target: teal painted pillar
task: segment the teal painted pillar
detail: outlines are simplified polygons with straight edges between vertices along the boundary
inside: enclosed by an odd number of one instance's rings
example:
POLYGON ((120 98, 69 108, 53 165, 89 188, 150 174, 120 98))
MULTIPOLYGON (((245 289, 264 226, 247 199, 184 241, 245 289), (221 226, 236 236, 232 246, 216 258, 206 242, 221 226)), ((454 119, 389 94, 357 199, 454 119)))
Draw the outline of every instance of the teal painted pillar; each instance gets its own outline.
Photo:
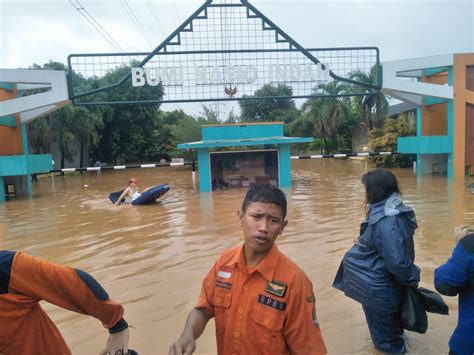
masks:
POLYGON ((449 178, 450 177, 453 177, 453 152, 454 148, 453 143, 454 121, 453 109, 454 110, 453 104, 453 100, 449 100, 448 103, 447 107, 448 125, 448 136, 450 143, 451 148, 451 152, 447 154, 448 158, 447 166, 448 170, 447 174, 449 178))
POLYGON ((6 202, 5 195, 5 193, 4 180, 2 176, 0 176, 0 203, 2 203, 6 202))
MULTIPOLYGON (((416 111, 417 119, 417 137, 421 137, 422 135, 422 109, 421 107, 417 107, 417 113, 416 111)), ((419 178, 422 174, 422 156, 421 154, 417 154, 417 160, 416 173, 419 178)))
POLYGON ((209 149, 197 149, 198 157, 198 163, 200 190, 202 192, 209 192, 212 190, 211 179, 211 169, 210 164, 209 149))
MULTIPOLYGON (((453 155, 454 147, 453 143, 454 131, 454 110, 453 101, 452 99, 447 102, 447 130, 448 130, 447 134, 449 138, 450 142, 451 149, 451 153, 448 154, 448 158, 447 167, 448 171, 447 174, 449 178, 453 177, 453 155)), ((453 86, 453 68, 452 65, 448 71, 448 85, 453 86)))
POLYGON ((21 123, 22 136, 23 154, 25 155, 29 155, 29 150, 27 138, 27 132, 26 125, 24 122, 22 125, 21 123))
MULTIPOLYGON (((21 124, 22 136, 23 153, 25 156, 29 155, 29 150, 27 136, 27 132, 26 125, 27 124, 23 123, 21 124)), ((32 179, 31 175, 26 175, 27 191, 27 195, 31 197, 33 195, 32 188, 32 179)))
POLYGON ((279 155, 279 187, 291 187, 291 150, 289 144, 280 144, 279 155))

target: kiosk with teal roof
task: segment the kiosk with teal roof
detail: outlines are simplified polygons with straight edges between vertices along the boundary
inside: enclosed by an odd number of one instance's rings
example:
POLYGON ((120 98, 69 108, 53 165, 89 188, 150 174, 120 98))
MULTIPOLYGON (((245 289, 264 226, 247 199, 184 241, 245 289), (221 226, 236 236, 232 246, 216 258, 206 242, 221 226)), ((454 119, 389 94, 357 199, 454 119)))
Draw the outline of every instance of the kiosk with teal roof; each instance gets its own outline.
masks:
POLYGON ((222 188, 247 187, 256 184, 270 184, 282 187, 291 187, 291 144, 313 142, 313 137, 284 137, 284 122, 273 122, 269 123, 247 123, 210 125, 202 126, 202 141, 179 144, 178 149, 197 149, 200 186, 200 192, 206 192, 222 188))

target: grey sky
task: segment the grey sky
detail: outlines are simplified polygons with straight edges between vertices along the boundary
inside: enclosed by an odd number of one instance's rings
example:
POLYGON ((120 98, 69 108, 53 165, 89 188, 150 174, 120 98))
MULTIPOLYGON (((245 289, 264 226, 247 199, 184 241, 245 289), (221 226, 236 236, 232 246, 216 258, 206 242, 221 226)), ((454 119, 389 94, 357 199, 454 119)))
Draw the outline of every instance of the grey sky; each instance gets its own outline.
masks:
MULTIPOLYGON (((284 30, 304 46, 314 47, 365 46, 372 45, 380 47, 382 61, 440 54, 474 51, 474 0, 451 1, 406 0, 392 1, 364 1, 360 0, 344 1, 271 1, 253 0, 252 3, 284 30)), ((26 67, 35 62, 41 65, 51 59, 64 63, 69 53, 110 52, 114 50, 71 5, 68 0, 44 1, 0 0, 1 26, 0 67, 7 68, 26 67)), ((149 51, 150 47, 127 15, 119 0, 100 1, 82 0, 83 5, 126 51, 149 51)), ((169 34, 200 5, 203 1, 151 1, 164 30, 169 34)), ((157 46, 164 38, 150 13, 146 0, 128 0, 127 3, 137 16, 148 35, 157 46)))
MULTIPOLYGON (((277 1, 251 0, 251 3, 302 45, 309 47, 379 46, 382 61, 463 52, 474 52, 474 0, 399 0, 395 1, 379 0, 351 0, 277 1)), ((116 51, 104 38, 100 36, 67 0, 45 1, 0 0, 0 68, 27 67, 34 63, 43 64, 50 59, 66 63, 68 54, 112 52, 116 51)), ((151 49, 121 5, 119 0, 80 0, 80 2, 121 46, 126 51, 147 51, 151 49)), ((168 35, 202 4, 202 0, 188 1, 161 1, 151 0, 161 25, 168 35)), ((147 34, 156 46, 165 38, 153 18, 147 0, 128 0, 127 3, 140 21, 147 34)))

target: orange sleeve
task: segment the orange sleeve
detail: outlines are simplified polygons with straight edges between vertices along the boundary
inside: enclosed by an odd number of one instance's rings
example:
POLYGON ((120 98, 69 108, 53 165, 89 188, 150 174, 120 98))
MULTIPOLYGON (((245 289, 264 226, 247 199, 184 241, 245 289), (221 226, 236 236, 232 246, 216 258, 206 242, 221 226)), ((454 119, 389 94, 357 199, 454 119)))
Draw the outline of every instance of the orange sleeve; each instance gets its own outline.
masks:
POLYGON ((326 354, 327 352, 316 315, 316 305, 311 282, 306 279, 299 281, 293 291, 288 304, 288 318, 283 330, 285 341, 292 355, 304 354, 321 355, 326 354))
POLYGON ((208 273, 202 282, 202 286, 200 294, 198 301, 195 306, 195 308, 200 309, 205 309, 209 317, 214 317, 214 301, 215 283, 216 279, 217 271, 219 267, 219 259, 218 259, 208 273))
POLYGON ((39 301, 44 300, 66 309, 76 312, 92 316, 100 320, 106 328, 110 328, 116 324, 122 317, 124 312, 123 307, 110 299, 103 289, 103 297, 99 297, 90 289, 73 268, 50 263, 19 252, 15 256, 12 267, 11 278, 9 286, 10 292, 24 295, 39 301))

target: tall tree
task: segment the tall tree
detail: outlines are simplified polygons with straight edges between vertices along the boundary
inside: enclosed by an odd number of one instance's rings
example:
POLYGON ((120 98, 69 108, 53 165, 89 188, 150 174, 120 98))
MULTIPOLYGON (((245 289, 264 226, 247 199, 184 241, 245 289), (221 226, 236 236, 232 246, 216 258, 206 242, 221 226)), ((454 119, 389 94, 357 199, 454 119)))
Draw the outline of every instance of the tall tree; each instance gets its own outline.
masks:
POLYGON ((83 167, 84 165, 84 150, 87 146, 90 150, 90 148, 94 147, 98 144, 100 136, 99 135, 99 130, 103 127, 103 123, 101 115, 95 112, 90 111, 84 107, 76 107, 73 111, 74 120, 72 130, 74 134, 80 145, 80 166, 83 167))
POLYGON ((335 81, 331 81, 331 82, 319 84, 313 91, 315 95, 334 95, 334 96, 311 98, 303 104, 303 109, 309 113, 313 119, 315 131, 320 134, 323 141, 323 147, 324 152, 328 152, 330 148, 328 145, 328 140, 334 142, 338 149, 340 148, 337 136, 341 121, 347 118, 349 111, 350 102, 349 99, 335 96, 344 93, 345 85, 335 81))
POLYGON ((51 133, 49 123, 49 118, 45 117, 41 117, 27 124, 27 133, 29 146, 31 147, 32 154, 42 154, 49 153, 50 149, 51 133))
POLYGON ((290 123, 300 115, 293 99, 282 99, 277 97, 288 96, 292 96, 293 92, 291 87, 283 84, 279 84, 276 86, 271 84, 267 84, 255 91, 254 95, 243 95, 243 98, 257 98, 250 100, 243 100, 238 102, 241 110, 241 120, 244 122, 266 122, 283 121, 286 123, 290 123), (258 97, 266 97, 266 99, 257 99, 258 97))
MULTIPOLYGON (((377 128, 370 132, 369 139, 369 148, 374 151, 395 151, 397 146, 397 141, 399 137, 412 136, 416 134, 416 129, 415 125, 409 123, 409 121, 405 115, 400 115, 397 119, 387 118, 385 119, 382 128, 377 128)), ((410 155, 404 154, 402 155, 378 156, 370 157, 370 161, 378 167, 406 167, 411 166, 417 155, 410 155)))
POLYGON ((220 124, 218 112, 215 110, 211 108, 213 107, 203 104, 202 105, 202 109, 196 117, 197 120, 202 124, 220 124))
MULTIPOLYGON (((95 153, 96 158, 103 161, 112 162, 125 162, 154 161, 164 158, 168 158, 168 153, 173 147, 170 131, 159 111, 159 104, 153 103, 135 105, 119 105, 107 106, 102 109, 104 127, 100 131, 101 138, 95 153)), ((122 85, 109 91, 97 94, 97 98, 106 101, 148 101, 162 98, 164 93, 162 85, 134 88, 129 81, 122 85)), ((122 66, 108 73, 98 80, 101 87, 115 84, 131 71, 129 66, 122 66)))
POLYGON ((70 150, 70 145, 74 138, 71 128, 74 123, 74 110, 72 105, 69 105, 51 113, 50 116, 53 135, 53 141, 57 144, 61 154, 60 170, 65 167, 65 160, 72 161, 72 153, 70 150))
MULTIPOLYGON (((369 95, 355 97, 354 100, 359 107, 366 127, 369 131, 376 127, 380 127, 382 124, 382 118, 385 117, 388 111, 388 102, 386 99, 384 94, 380 92, 378 95, 369 95), (373 113, 375 107, 375 118, 374 120, 373 113)), ((349 73, 349 77, 354 80, 371 84, 377 85, 378 71, 378 66, 374 65, 368 73, 358 69, 349 73)), ((359 86, 354 86, 353 89, 360 93, 368 92, 366 88, 359 86)))

